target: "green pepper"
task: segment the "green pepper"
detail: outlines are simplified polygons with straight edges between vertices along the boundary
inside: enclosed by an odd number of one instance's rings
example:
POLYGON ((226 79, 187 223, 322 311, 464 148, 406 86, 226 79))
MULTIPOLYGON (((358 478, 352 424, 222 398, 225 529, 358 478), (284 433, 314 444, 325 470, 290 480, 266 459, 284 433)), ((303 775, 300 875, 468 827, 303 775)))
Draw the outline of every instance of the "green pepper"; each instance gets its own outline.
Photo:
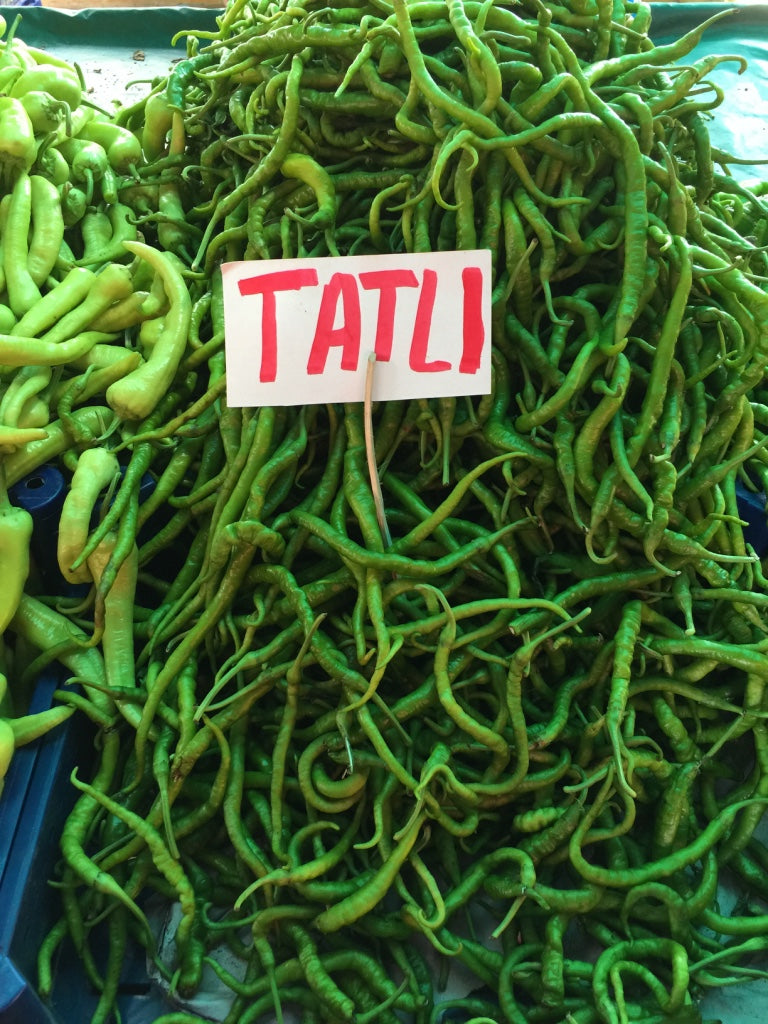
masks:
POLYGON ((0 92, 4 94, 8 93, 13 84, 23 72, 23 68, 14 64, 10 64, 5 66, 0 67, 0 92))
POLYGON ((69 227, 80 222, 85 214, 88 206, 88 198, 85 191, 73 184, 70 180, 66 180, 59 188, 60 192, 61 205, 65 226, 69 227))
POLYGON ((9 769, 15 748, 15 739, 9 722, 5 719, 0 719, 0 796, 1 796, 5 781, 5 777, 9 769))
POLYGON ((27 267, 33 281, 38 287, 42 287, 56 264, 63 239, 65 227, 59 192, 55 185, 42 175, 32 174, 30 178, 32 226, 27 259, 27 267))
POLYGON ((28 171, 36 160, 37 150, 33 126, 26 110, 20 100, 10 96, 0 96, 0 167, 6 180, 20 170, 28 171))
POLYGON ((119 202, 110 206, 107 214, 103 214, 105 221, 104 237, 92 240, 86 247, 81 258, 77 261, 76 266, 97 267, 110 262, 117 262, 125 259, 126 251, 123 242, 137 240, 138 232, 131 208, 119 202))
POLYGON ((29 55, 26 46, 14 37, 22 16, 17 14, 0 49, 0 74, 8 68, 17 69, 21 71, 33 66, 34 62, 29 55))
POLYGON ((114 201, 117 193, 115 170, 110 166, 105 149, 97 143, 79 138, 70 138, 60 143, 58 148, 69 164, 74 181, 83 184, 89 206, 92 201, 95 182, 101 182, 102 193, 108 190, 110 196, 109 201, 114 201))
POLYGON ((142 150, 147 161, 151 162, 162 156, 166 148, 167 137, 172 125, 173 117, 173 108, 167 99, 165 92, 157 92, 150 95, 145 104, 144 111, 144 122, 141 135, 142 150))
POLYGON ((214 62, 214 54, 206 52, 181 60, 176 64, 168 77, 166 88, 166 99, 171 109, 183 112, 185 104, 185 94, 186 88, 194 78, 197 71, 208 67, 214 62))
POLYGON ((22 316, 41 298, 41 293, 31 274, 28 266, 29 252, 28 238, 32 221, 32 177, 23 169, 19 169, 12 189, 3 242, 3 260, 8 298, 8 304, 18 318, 22 316))
POLYGON ((69 164, 54 144, 55 136, 51 132, 43 141, 38 150, 35 168, 59 188, 70 182, 70 173, 69 164))
POLYGON ((165 330, 144 364, 109 387, 106 394, 108 403, 123 420, 141 420, 148 416, 167 392, 175 376, 186 347, 191 313, 191 299, 177 260, 170 254, 161 252, 143 243, 134 241, 123 243, 127 250, 150 264, 163 281, 169 305, 165 318, 165 330))
POLYGON ((86 564, 74 569, 70 568, 85 544, 92 515, 96 508, 99 495, 118 477, 119 467, 116 456, 106 448, 95 447, 86 450, 80 455, 61 511, 57 545, 57 557, 61 573, 67 581, 74 584, 92 581, 91 571, 86 564))
POLYGON ((30 118, 35 134, 41 134, 54 131, 70 117, 70 107, 66 102, 55 98, 45 91, 39 90, 31 90, 22 94, 19 98, 30 118))
POLYGON ((75 71, 68 72, 60 67, 47 67, 43 64, 25 71, 17 78, 12 87, 10 95, 16 98, 20 98, 26 94, 35 91, 41 91, 48 94, 55 100, 59 100, 68 104, 71 110, 80 106, 82 99, 82 87, 75 71))
POLYGON ((104 148, 110 165, 119 174, 135 174, 137 166, 142 163, 142 149, 140 140, 132 131, 104 118, 96 116, 89 120, 80 132, 79 137, 98 144, 104 148))
POLYGON ((0 637, 4 633, 16 612, 28 578, 30 569, 30 546, 33 524, 32 515, 25 509, 12 505, 4 486, 0 490, 0 576, 3 582, 0 598, 0 637))

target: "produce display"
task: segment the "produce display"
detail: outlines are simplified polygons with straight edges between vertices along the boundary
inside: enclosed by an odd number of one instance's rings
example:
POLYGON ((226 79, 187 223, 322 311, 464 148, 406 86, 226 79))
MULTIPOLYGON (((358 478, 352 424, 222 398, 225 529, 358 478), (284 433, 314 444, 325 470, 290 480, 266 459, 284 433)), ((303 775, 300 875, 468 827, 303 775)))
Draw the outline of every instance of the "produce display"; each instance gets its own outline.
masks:
POLYGON ((766 976, 768 849, 758 829, 768 804, 768 596, 763 555, 749 543, 740 498, 768 491, 768 197, 731 174, 741 159, 714 146, 707 125, 723 94, 709 76, 729 56, 689 56, 719 13, 672 44, 651 41, 652 6, 631 0, 495 3, 490 0, 362 0, 332 7, 299 0, 230 0, 212 32, 185 32, 186 55, 139 100, 99 110, 73 67, 23 43, 23 21, 8 28, 0 53, 0 482, 1 774, 17 746, 76 715, 91 720, 93 742, 70 779, 76 799, 60 838, 61 865, 49 892, 59 917, 39 950, 39 993, 52 995, 59 952, 71 946, 99 997, 93 1023, 114 1020, 125 948, 138 944, 167 990, 168 1010, 155 1024, 200 1024, 194 996, 213 979, 232 997, 225 1023, 697 1024, 706 991, 766 976), (227 406, 221 261, 479 249, 493 254, 493 391, 477 398, 240 409, 227 406), (56 465, 69 483, 57 536, 58 582, 29 556, 33 522, 7 495, 43 465, 56 465), (67 672, 50 711, 25 716, 27 684, 54 661, 67 672), (157 903, 175 911, 171 961, 157 931, 157 903), (720 904, 724 885, 738 894, 734 908, 720 904))

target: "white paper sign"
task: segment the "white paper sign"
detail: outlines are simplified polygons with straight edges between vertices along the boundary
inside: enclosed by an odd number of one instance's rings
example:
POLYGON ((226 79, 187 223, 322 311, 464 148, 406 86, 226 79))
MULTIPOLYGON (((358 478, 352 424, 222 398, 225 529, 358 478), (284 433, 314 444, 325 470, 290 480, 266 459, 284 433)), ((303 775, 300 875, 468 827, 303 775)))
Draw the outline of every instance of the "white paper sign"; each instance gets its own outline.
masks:
POLYGON ((485 250, 414 254, 233 262, 222 265, 228 405, 233 407, 280 406, 363 401, 370 352, 376 355, 373 379, 373 400, 424 398, 485 394, 491 391, 491 253, 485 250))

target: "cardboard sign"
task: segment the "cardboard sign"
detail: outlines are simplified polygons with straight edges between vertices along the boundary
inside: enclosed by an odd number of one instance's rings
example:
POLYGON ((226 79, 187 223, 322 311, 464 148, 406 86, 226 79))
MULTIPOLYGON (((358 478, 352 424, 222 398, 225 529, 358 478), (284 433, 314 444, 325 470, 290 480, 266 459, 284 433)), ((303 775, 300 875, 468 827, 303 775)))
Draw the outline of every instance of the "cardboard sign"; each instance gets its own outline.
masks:
POLYGON ((491 254, 487 250, 415 254, 235 262, 222 265, 228 405, 235 407, 278 406, 363 401, 370 353, 375 353, 373 400, 463 396, 491 392, 491 254))

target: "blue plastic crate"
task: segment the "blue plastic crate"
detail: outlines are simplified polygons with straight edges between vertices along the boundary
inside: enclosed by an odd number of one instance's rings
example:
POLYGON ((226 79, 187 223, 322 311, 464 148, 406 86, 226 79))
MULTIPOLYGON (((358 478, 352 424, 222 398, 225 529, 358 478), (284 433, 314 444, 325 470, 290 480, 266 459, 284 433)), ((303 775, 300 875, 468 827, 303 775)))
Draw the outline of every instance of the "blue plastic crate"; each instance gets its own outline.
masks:
POLYGON ((746 542, 751 545, 760 559, 768 553, 768 502, 764 493, 750 491, 740 483, 736 484, 736 493, 738 510, 742 520, 748 524, 744 529, 744 537, 746 542))
MULTIPOLYGON (((36 991, 36 961, 41 942, 58 915, 58 900, 49 883, 59 856, 58 836, 78 793, 69 782, 72 769, 78 765, 83 775, 88 771, 93 739, 90 725, 83 716, 76 715, 37 742, 21 748, 14 754, 0 801, 0 1024, 75 1024, 89 1019, 99 997, 84 977, 82 967, 69 947, 65 946, 57 972, 67 983, 56 985, 50 1005, 42 1002, 36 991)), ((76 592, 62 579, 56 561, 57 525, 67 486, 64 476, 55 466, 45 465, 8 490, 12 503, 26 509, 35 520, 31 546, 36 568, 48 593, 76 592)), ((123 975, 122 1018, 128 1024, 148 1024, 171 1007, 151 987, 143 959, 137 950, 129 952, 123 975)), ((51 707, 54 691, 65 683, 64 671, 54 666, 37 683, 27 712, 35 713, 51 707)), ((146 473, 140 487, 140 501, 152 494, 156 480, 146 473)))
MULTIPOLYGON (((20 749, 14 757, 6 781, 0 808, 0 965, 0 1019, 4 1024, 31 1023, 52 1024, 55 1020, 49 1009, 40 1002, 29 979, 34 978, 36 954, 48 923, 46 909, 52 902, 42 888, 51 874, 57 850, 48 840, 62 822, 54 820, 69 801, 61 799, 61 767, 67 751, 76 741, 75 727, 57 730, 39 742, 20 749)), ((35 713, 51 705, 51 695, 58 681, 52 673, 38 683, 30 710, 35 713)))
MULTIPOLYGON (((87 766, 92 745, 91 727, 82 716, 76 715, 40 741, 20 749, 13 759, 0 804, 0 1023, 5 1024, 80 1024, 90 1019, 99 995, 87 982, 73 952, 66 945, 56 970, 61 982, 55 986, 51 1004, 44 1003, 36 992, 36 958, 42 939, 59 914, 58 901, 49 885, 59 853, 58 835, 77 794, 68 779, 74 765, 87 766)), ((171 1008, 160 991, 150 984, 143 956, 136 950, 128 956, 123 975, 119 1004, 124 1024, 149 1024, 171 1008)), ((29 711, 40 711, 51 706, 53 691, 64 682, 60 674, 51 670, 37 684, 29 711)))

